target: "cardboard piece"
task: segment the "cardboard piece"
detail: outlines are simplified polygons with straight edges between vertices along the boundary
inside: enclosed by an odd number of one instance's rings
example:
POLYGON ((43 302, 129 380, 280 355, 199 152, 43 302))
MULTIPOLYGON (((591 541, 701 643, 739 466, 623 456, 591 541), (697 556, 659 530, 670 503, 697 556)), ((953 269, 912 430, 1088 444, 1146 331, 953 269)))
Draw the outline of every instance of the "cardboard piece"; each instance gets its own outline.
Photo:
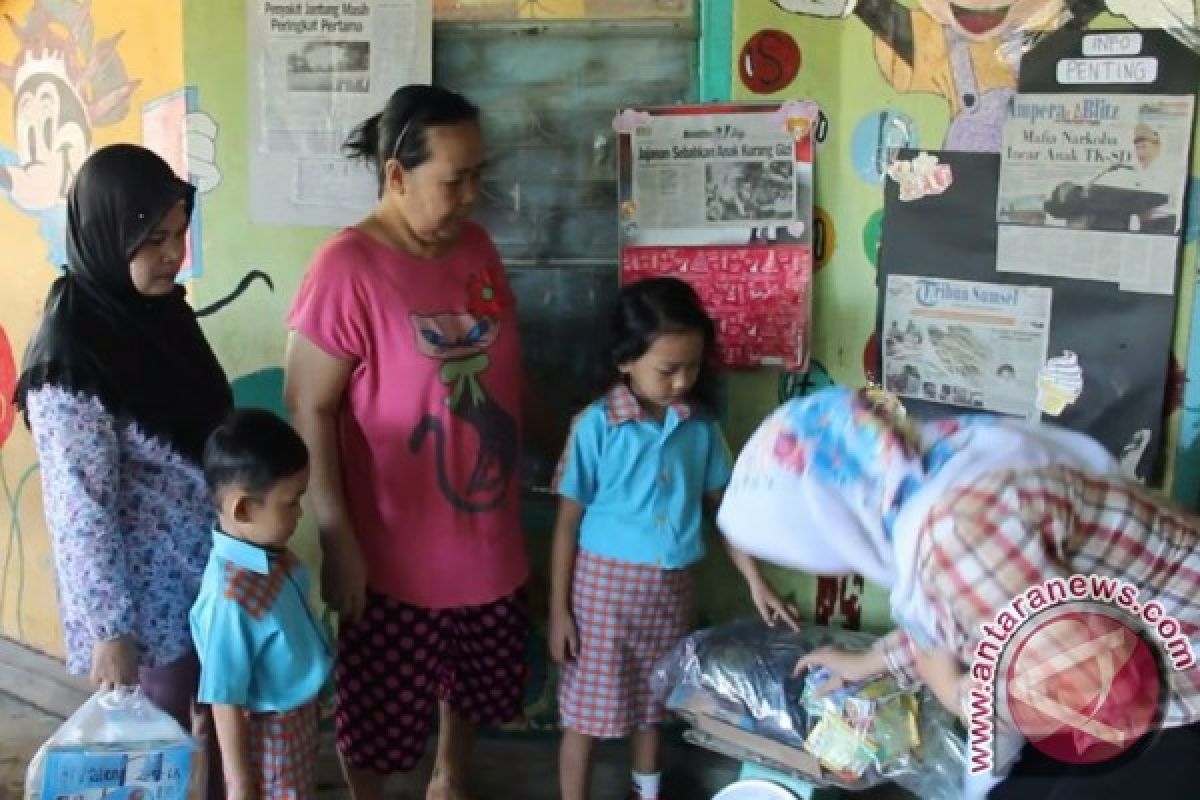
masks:
POLYGON ((786 745, 769 738, 742 729, 717 717, 720 711, 715 701, 704 692, 692 692, 672 711, 693 727, 701 736, 689 737, 696 743, 735 758, 747 759, 789 773, 795 773, 797 777, 822 783, 830 782, 831 778, 812 755, 803 750, 786 745))

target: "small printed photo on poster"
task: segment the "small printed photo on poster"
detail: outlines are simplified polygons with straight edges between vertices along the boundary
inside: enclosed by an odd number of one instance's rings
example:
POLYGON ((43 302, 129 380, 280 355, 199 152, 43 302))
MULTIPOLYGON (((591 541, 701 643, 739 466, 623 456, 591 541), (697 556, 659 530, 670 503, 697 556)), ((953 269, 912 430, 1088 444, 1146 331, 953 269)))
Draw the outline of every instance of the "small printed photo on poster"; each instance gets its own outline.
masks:
POLYGON ((924 342, 924 336, 920 328, 910 319, 902 331, 896 320, 892 320, 885 337, 884 343, 885 353, 890 356, 895 356, 906 354, 919 353, 924 342))
POLYGON ((712 162, 705 165, 707 208, 706 218, 710 222, 790 220, 797 218, 793 161, 782 161, 765 162, 712 162))
POLYGON ((319 40, 300 43, 286 55, 286 87, 290 92, 368 93, 370 89, 370 41, 345 41, 319 40))
POLYGON ((1182 216, 1193 105, 1191 97, 1075 95, 1020 95, 1006 124, 996 221, 1008 225, 1171 236, 1179 234, 1182 216))
POLYGON ((900 395, 915 396, 922 392, 924 382, 918 368, 911 364, 896 364, 893 371, 889 371, 885 378, 885 388, 892 393, 900 395))

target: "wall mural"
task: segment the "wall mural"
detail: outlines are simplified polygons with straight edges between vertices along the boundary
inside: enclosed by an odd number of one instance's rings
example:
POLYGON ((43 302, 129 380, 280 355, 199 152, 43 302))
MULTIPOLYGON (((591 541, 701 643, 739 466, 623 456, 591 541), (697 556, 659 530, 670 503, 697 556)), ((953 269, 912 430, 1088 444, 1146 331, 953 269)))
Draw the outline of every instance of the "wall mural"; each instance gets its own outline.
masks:
MULTIPOLYGON (((1005 109, 1017 86, 1020 55, 1043 37, 1064 26, 1158 26, 1173 5, 1155 0, 1133 4, 1122 0, 819 0, 773 0, 769 3, 734 3, 730 101, 815 99, 823 110, 828 130, 816 164, 815 203, 821 208, 830 247, 815 285, 813 363, 808 376, 782 376, 775 392, 778 400, 803 395, 831 382, 856 385, 879 380, 879 349, 875 337, 876 270, 882 227, 883 180, 892 152, 902 147, 998 152, 1005 109), (861 242, 861 246, 831 247, 836 240, 861 242)), ((789 592, 814 619, 855 627, 875 628, 888 625, 886 596, 860 579, 784 576, 789 592)), ((1168 416, 1180 409, 1184 376, 1179 357, 1172 353, 1165 412, 1168 416)), ((1175 492, 1193 502, 1200 492, 1193 486, 1175 492)), ((1181 354, 1188 325, 1184 323, 1174 349, 1181 354)), ((1194 249, 1184 254, 1189 271, 1194 263, 1194 249)), ((1191 309, 1179 309, 1185 321, 1191 309)))
MULTIPOLYGON (((90 151, 115 141, 139 141, 157 152, 197 186, 200 196, 191 231, 190 258, 179 278, 190 287, 203 275, 199 246, 204 198, 220 187, 223 178, 217 164, 217 121, 196 106, 196 90, 183 86, 182 3, 138 2, 99 7, 91 0, 36 0, 30 3, 8 3, 0 29, 0 178, 0 230, 9 246, 0 304, 0 486, 0 632, 53 654, 61 651, 53 581, 53 566, 41 510, 37 461, 27 432, 15 415, 11 400, 22 350, 37 323, 42 297, 65 263, 66 196, 75 175, 90 151)), ((197 308, 198 317, 219 314, 257 283, 273 291, 271 276, 253 268, 233 277, 233 285, 197 308)), ((253 388, 263 377, 249 376, 253 388)))
POLYGON ((40 230, 48 249, 47 263, 57 266, 65 263, 65 199, 73 177, 92 148, 97 129, 108 128, 128 116, 130 98, 141 81, 130 80, 117 50, 123 31, 96 40, 89 4, 40 0, 21 22, 6 14, 6 20, 16 39, 16 50, 10 62, 0 64, 0 80, 11 93, 14 139, 0 147, 0 185, 12 206, 40 220, 40 230))
POLYGON ((1067 24, 1085 26, 1106 9, 1127 15, 1135 25, 1152 26, 1164 20, 1159 2, 1129 3, 1125 0, 1013 0, 1004 4, 991 0, 920 0, 911 8, 895 0, 774 0, 782 9, 807 16, 854 16, 874 34, 874 57, 887 83, 900 93, 923 92, 941 96, 949 106, 950 118, 941 149, 977 152, 996 152, 1000 150, 1001 130, 1008 102, 1015 93, 1017 69, 1022 52, 1039 37, 1067 24))

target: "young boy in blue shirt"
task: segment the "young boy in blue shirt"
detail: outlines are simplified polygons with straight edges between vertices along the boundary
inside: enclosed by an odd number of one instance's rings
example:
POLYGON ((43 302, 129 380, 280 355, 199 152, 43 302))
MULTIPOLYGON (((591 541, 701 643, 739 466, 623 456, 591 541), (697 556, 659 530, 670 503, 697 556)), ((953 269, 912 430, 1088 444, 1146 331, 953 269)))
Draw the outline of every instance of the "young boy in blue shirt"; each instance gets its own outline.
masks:
POLYGON ((317 747, 317 697, 330 673, 332 657, 330 644, 307 602, 309 572, 287 548, 301 514, 300 502, 309 478, 308 453, 302 440, 286 422, 266 410, 235 410, 209 437, 204 453, 204 474, 219 510, 219 527, 213 531, 213 548, 189 619, 201 666, 198 701, 211 705, 222 758, 228 800, 305 800, 315 795, 315 766, 317 747))

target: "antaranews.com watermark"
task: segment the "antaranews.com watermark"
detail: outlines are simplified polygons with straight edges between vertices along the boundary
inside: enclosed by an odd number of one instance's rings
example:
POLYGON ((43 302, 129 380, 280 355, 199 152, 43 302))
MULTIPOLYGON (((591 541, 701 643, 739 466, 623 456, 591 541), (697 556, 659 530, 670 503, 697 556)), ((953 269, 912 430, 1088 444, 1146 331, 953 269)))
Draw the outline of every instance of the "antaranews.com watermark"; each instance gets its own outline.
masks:
POLYGON ((1179 672, 1197 664, 1191 645, 1180 624, 1156 602, 1139 603, 1139 588, 1116 578, 1091 574, 1044 580, 1013 599, 990 624, 982 625, 983 636, 976 647, 967 690, 968 738, 971 773, 992 771, 998 712, 1037 747, 1058 759, 1086 764, 1109 758, 1128 748, 1158 722, 1163 686, 1160 662, 1179 672), (1161 658, 1151 650, 1140 631, 1149 632, 1159 643, 1161 658))

